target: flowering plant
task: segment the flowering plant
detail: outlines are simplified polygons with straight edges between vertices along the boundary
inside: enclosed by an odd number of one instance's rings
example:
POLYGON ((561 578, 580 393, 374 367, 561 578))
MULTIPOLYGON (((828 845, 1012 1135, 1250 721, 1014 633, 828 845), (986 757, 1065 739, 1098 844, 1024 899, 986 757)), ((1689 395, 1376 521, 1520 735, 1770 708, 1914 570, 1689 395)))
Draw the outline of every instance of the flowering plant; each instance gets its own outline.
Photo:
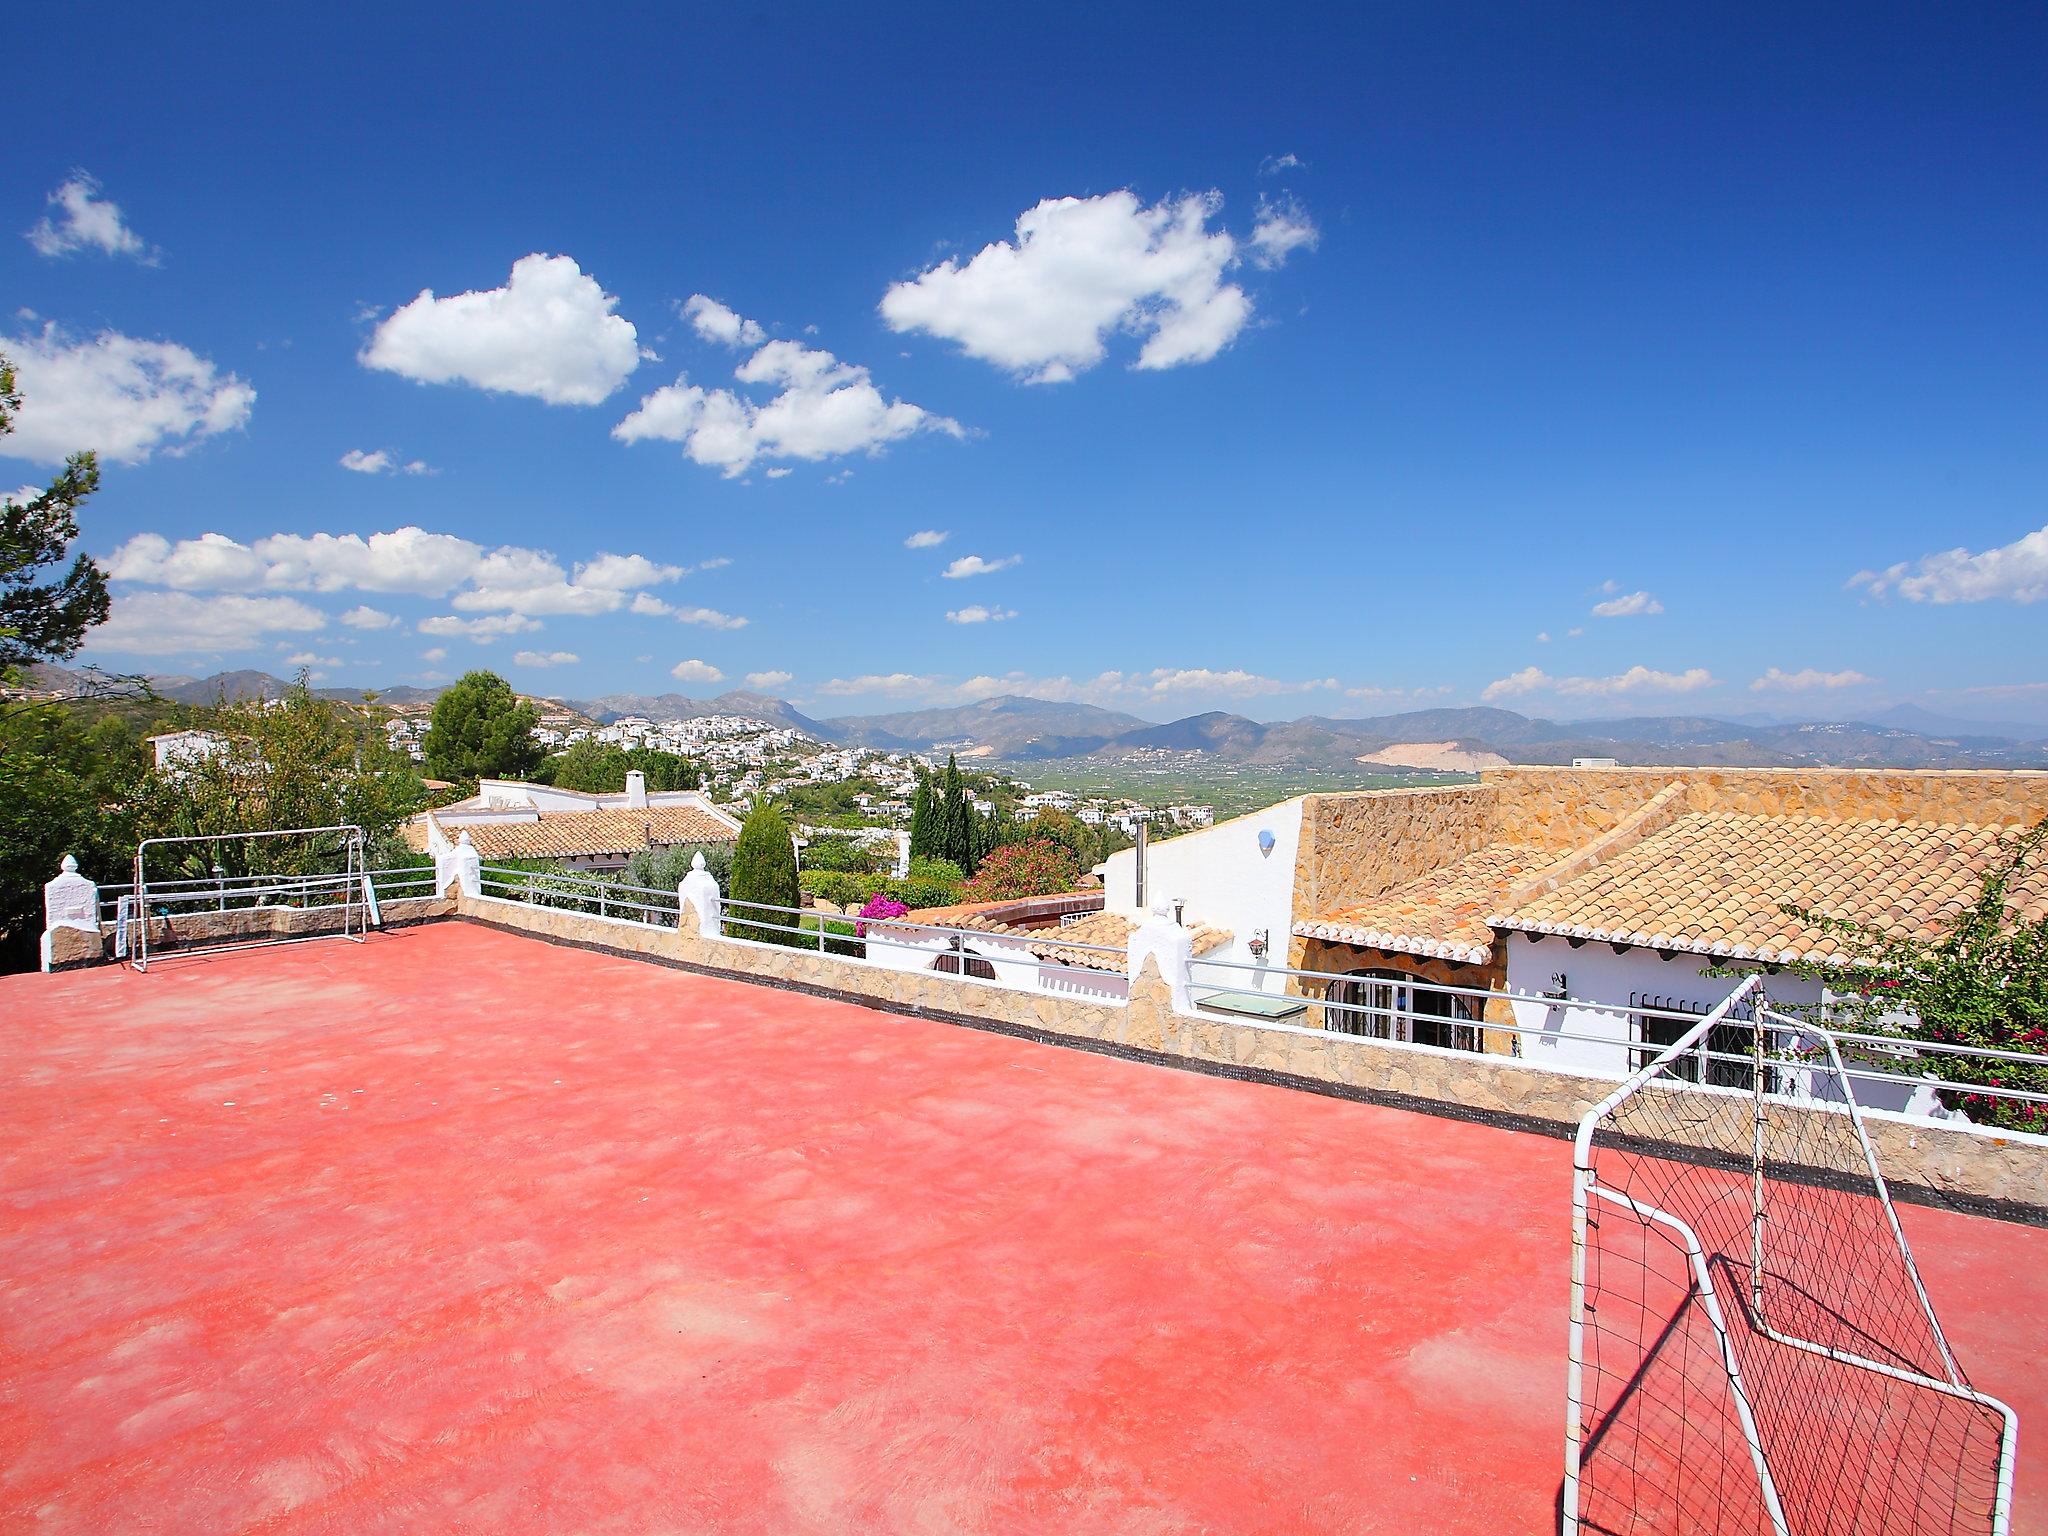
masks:
POLYGON ((870 897, 861 909, 859 916, 861 920, 855 924, 856 936, 866 937, 866 925, 868 921, 888 921, 903 917, 910 910, 905 904, 885 895, 877 894, 870 897))

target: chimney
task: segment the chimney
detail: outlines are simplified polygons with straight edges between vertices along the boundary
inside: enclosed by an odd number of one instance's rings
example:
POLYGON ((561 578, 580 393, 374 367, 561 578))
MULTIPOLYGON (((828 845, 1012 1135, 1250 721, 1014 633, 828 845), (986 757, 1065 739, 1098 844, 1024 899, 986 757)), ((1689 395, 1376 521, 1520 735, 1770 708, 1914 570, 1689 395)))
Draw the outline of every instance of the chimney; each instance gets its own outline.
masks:
POLYGON ((645 808, 648 804, 645 774, 640 770, 628 770, 625 777, 625 787, 626 803, 629 808, 645 808))

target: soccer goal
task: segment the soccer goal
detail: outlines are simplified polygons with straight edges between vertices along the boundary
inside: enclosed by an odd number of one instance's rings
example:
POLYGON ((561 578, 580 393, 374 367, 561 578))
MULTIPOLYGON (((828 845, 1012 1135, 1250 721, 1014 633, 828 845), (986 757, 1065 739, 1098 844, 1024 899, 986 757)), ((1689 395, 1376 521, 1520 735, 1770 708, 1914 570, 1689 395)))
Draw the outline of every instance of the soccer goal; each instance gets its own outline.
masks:
POLYGON ((365 835, 359 825, 334 826, 149 838, 136 847, 132 886, 117 904, 116 953, 127 957, 135 971, 146 971, 154 949, 221 951, 331 938, 361 942, 382 919, 365 858, 365 835))
POLYGON ((1754 977, 1584 1117, 1575 1142, 1568 1412, 1562 1531, 1582 1533, 1991 1533, 2009 1531, 2017 1419, 2006 1405, 1974 1389, 1950 1347, 1920 1278, 1834 1040, 1826 1031, 1770 1012, 1754 977))

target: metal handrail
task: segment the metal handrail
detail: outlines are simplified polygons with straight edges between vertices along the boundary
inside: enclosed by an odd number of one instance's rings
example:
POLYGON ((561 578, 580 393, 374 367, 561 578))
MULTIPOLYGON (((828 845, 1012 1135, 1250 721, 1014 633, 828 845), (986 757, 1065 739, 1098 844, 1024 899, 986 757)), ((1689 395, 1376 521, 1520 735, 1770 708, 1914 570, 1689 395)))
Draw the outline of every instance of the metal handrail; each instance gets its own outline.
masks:
MULTIPOLYGON (((1697 1026, 1711 1016, 1717 1027, 1749 1027, 1894 1048, 1916 1061, 1928 1056, 1953 1055, 2001 1061, 2048 1070, 2048 1056, 1986 1047, 1955 1047, 1910 1038, 1848 1033, 1771 1012, 1767 1022, 1725 1018, 1727 1004, 1756 990, 1748 981, 1706 1015, 1512 992, 1406 978, 1374 978, 1196 957, 1189 965, 1275 974, 1321 983, 1381 980, 1416 993, 1555 1008, 1574 1008, 1613 1016, 1674 1019, 1688 1025, 1683 1038, 1699 1037, 1686 1053, 1689 1060, 1745 1067, 1753 1064, 1751 1053, 1713 1051, 1697 1026)), ((1343 1015, 1362 1015, 1378 1020, 1421 1021, 1474 1031, 1493 1031, 1519 1042, 1527 1037, 1584 1044, 1641 1055, 1664 1047, 1562 1028, 1534 1027, 1513 1021, 1423 1013, 1414 1008, 1337 1000, 1306 994, 1275 994, 1300 997, 1304 1003, 1343 1015)), ((1844 1075, 1854 1080, 2048 1105, 2048 1092, 1996 1084, 1963 1082, 1929 1071, 1890 1071, 1875 1064, 1845 1065, 1844 1075)), ((1772 1048, 1768 1060, 1775 1067, 1796 1069, 1806 1058, 1806 1047, 1772 1048)), ((1391 1034, 1369 1036, 1391 1045, 1418 1050, 1460 1050, 1461 1054, 1481 1054, 1477 1048, 1441 1047, 1394 1039, 1391 1034)), ((1589 1076, 1612 1076, 1614 1072, 1594 1066, 1574 1066, 1589 1076)), ((1196 997, 1197 1009, 1207 1000, 1196 997)))

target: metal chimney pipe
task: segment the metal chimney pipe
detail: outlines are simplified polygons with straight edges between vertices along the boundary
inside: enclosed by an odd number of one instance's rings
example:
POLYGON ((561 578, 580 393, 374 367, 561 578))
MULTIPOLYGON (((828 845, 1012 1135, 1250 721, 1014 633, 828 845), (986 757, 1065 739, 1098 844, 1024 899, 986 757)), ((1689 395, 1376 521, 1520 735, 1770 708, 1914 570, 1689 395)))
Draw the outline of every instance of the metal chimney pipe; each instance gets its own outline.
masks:
POLYGON ((1149 910, 1147 889, 1148 821, 1140 819, 1135 824, 1135 904, 1141 914, 1149 910))

